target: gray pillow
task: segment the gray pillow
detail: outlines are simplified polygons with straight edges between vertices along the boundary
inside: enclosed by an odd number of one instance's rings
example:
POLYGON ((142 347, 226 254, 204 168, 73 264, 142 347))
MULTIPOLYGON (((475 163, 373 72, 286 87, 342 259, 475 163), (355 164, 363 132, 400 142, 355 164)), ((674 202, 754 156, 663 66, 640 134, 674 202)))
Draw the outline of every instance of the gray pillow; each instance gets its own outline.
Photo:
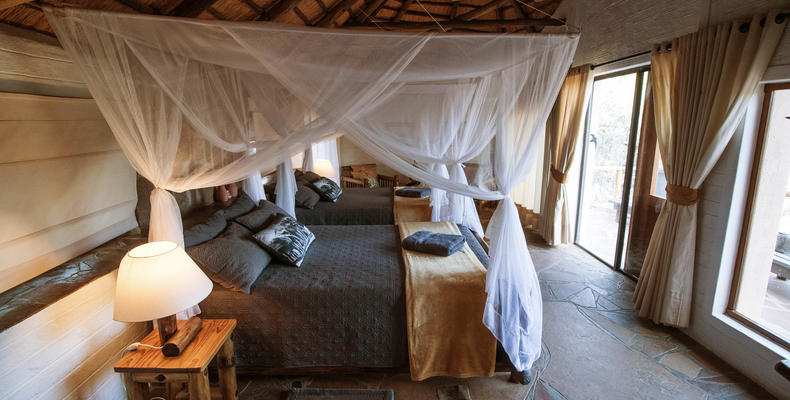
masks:
POLYGON ((333 181, 326 178, 320 178, 320 179, 312 183, 311 186, 321 197, 324 200, 328 201, 335 202, 342 193, 342 189, 333 181))
POLYGON ((296 186, 298 190, 297 190, 295 194, 295 205, 303 208, 312 209, 321 199, 320 195, 313 190, 307 186, 300 184, 296 186))
POLYGON ((194 225, 188 229, 184 230, 184 243, 185 247, 189 247, 197 245, 207 241, 217 236, 227 227, 227 221, 223 211, 219 210, 203 221, 194 225))
POLYGON ((315 237, 313 233, 295 219, 285 214, 278 214, 272 217, 271 221, 264 229, 253 235, 254 239, 275 258, 288 265, 299 267, 303 260, 311 243, 314 241, 315 237))
POLYGON ((262 229, 269 221, 274 214, 287 214, 285 211, 272 202, 263 199, 255 210, 235 219, 235 221, 247 228, 252 232, 256 232, 262 229))
POLYGON ((239 196, 235 199, 231 205, 223 209, 225 216, 226 220, 231 220, 236 218, 249 212, 254 209, 256 205, 250 197, 242 190, 239 191, 239 196))
POLYGON ((323 177, 319 175, 314 172, 310 171, 308 171, 299 177, 299 179, 304 179, 308 181, 306 182, 312 183, 322 178, 323 177))
POLYGON ((226 230, 219 236, 204 243, 186 250, 189 255, 200 267, 207 276, 215 282, 229 289, 246 293, 250 293, 251 286, 271 261, 272 257, 252 240, 250 231, 239 224, 231 222, 226 230))

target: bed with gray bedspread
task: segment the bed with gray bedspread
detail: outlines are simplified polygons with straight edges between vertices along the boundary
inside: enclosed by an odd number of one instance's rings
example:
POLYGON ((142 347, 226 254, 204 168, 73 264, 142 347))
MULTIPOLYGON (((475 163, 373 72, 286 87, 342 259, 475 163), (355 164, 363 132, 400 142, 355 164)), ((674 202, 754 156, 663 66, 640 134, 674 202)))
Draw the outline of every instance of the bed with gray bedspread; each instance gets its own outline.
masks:
POLYGON ((342 194, 335 202, 321 201, 317 203, 313 209, 297 207, 295 211, 297 220, 306 225, 390 225, 394 224, 393 208, 394 200, 393 188, 344 188, 342 194))
MULTIPOLYGON (((210 296, 200 304, 204 318, 234 318, 239 321, 234 335, 237 365, 273 369, 328 367, 398 368, 408 366, 405 302, 404 275, 398 229, 392 225, 307 226, 316 236, 300 268, 270 263, 253 285, 251 295, 235 292, 216 285, 210 296)), ((470 231, 464 227, 459 227, 478 258, 487 268, 488 256, 470 231)))

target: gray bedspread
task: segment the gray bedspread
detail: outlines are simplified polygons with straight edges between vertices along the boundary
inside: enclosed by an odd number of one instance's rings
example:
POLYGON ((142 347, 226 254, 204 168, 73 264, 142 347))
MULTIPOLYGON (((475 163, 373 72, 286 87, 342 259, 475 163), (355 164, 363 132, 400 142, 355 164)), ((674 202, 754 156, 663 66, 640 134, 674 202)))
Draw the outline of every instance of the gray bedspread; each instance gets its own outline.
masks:
POLYGON ((296 219, 306 225, 394 225, 393 206, 393 188, 345 188, 336 202, 319 201, 313 209, 296 207, 296 219))
MULTIPOLYGON (((228 290, 217 285, 209 297, 200 304, 204 318, 236 318, 239 322, 234 334, 237 365, 267 368, 342 367, 388 368, 408 366, 405 304, 404 275, 398 230, 392 225, 308 226, 316 236, 301 267, 297 268, 278 264, 269 265, 253 285, 249 295, 228 290)), ((460 227, 483 264, 487 266, 487 257, 468 229, 460 227)))

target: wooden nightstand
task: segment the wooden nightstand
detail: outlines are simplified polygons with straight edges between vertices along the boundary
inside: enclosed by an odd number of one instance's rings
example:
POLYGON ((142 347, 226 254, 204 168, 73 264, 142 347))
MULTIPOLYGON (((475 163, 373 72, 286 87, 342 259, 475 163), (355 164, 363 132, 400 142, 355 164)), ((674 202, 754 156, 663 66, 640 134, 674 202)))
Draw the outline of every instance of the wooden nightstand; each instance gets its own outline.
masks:
MULTIPOLYGON (((236 325, 236 319, 204 319, 201 330, 182 354, 176 357, 165 357, 160 350, 142 348, 128 353, 114 365, 114 370, 122 374, 127 393, 127 398, 131 400, 143 400, 148 392, 148 383, 163 383, 167 385, 168 398, 174 399, 185 381, 188 385, 189 399, 208 400, 211 396, 207 366, 216 354, 221 396, 224 400, 237 399, 237 386, 234 362, 234 352, 231 334, 236 325)), ((156 346, 160 345, 158 331, 154 330, 140 342, 156 346)), ((184 321, 178 321, 180 326, 184 321)))

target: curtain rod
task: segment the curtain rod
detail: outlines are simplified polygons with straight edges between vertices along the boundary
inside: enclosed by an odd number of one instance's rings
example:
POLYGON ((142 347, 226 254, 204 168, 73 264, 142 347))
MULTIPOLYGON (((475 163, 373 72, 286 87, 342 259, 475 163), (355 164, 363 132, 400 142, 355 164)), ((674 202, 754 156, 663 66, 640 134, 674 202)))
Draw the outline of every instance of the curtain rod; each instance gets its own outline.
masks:
POLYGON ((646 51, 642 52, 626 56, 613 60, 608 61, 598 64, 593 65, 591 68, 593 69, 618 62, 637 57, 650 54, 652 52, 650 51, 646 51))

